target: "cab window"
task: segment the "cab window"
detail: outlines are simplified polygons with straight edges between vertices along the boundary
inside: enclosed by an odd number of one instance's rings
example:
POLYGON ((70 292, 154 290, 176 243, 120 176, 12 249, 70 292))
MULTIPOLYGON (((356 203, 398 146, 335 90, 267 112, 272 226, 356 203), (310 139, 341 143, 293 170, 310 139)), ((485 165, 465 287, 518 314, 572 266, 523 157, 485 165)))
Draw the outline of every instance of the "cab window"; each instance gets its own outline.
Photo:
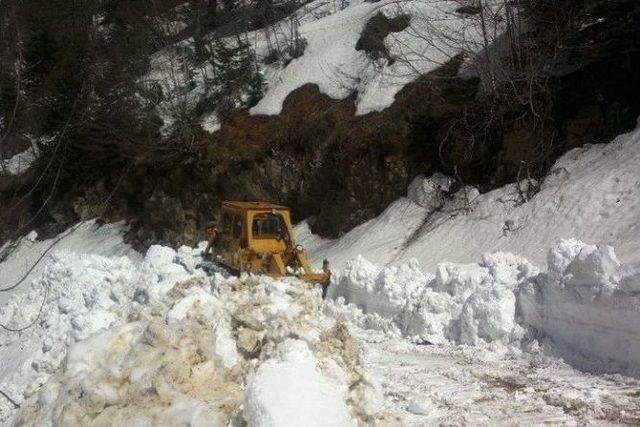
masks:
POLYGON ((240 216, 236 215, 233 218, 233 237, 237 239, 241 237, 242 231, 242 219, 240 216))
POLYGON ((252 233, 254 237, 278 237, 282 235, 282 229, 283 229, 281 216, 271 214, 264 216, 259 216, 254 218, 252 226, 252 233))

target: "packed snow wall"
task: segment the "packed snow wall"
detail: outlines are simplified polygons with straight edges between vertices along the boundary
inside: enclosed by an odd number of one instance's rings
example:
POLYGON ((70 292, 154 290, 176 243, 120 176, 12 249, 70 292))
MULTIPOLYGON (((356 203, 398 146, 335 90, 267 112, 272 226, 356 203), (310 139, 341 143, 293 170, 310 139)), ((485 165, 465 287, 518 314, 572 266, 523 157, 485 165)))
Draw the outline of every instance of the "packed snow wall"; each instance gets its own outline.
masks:
POLYGON ((604 245, 589 245, 574 239, 558 241, 548 252, 548 273, 542 273, 525 259, 508 253, 485 254, 477 264, 442 263, 437 266, 435 274, 423 273, 417 261, 395 266, 379 267, 360 257, 346 263, 345 268, 338 273, 328 294, 336 300, 329 303, 327 310, 347 316, 351 322, 365 328, 382 330, 392 335, 404 336, 421 343, 476 345, 498 348, 558 354, 577 367, 595 372, 618 372, 640 377, 640 270, 618 262, 612 247, 604 245))
POLYGON ((640 270, 633 266, 621 265, 611 247, 604 245, 589 245, 573 239, 559 242, 548 253, 548 274, 542 274, 521 288, 518 298, 524 321, 550 339, 562 356, 576 366, 590 370, 609 372, 622 372, 640 377, 640 270))
POLYGON ((478 264, 464 264, 444 263, 439 265, 435 275, 422 273, 417 262, 383 268, 378 267, 361 257, 347 263, 346 267, 338 275, 328 294, 337 301, 330 309, 344 312, 352 322, 366 328, 382 329, 394 334, 410 337, 416 341, 440 344, 490 345, 495 346, 514 345, 524 338, 525 331, 516 321, 516 291, 521 283, 537 274, 537 270, 525 260, 512 254, 498 253, 493 255, 486 254, 478 264))

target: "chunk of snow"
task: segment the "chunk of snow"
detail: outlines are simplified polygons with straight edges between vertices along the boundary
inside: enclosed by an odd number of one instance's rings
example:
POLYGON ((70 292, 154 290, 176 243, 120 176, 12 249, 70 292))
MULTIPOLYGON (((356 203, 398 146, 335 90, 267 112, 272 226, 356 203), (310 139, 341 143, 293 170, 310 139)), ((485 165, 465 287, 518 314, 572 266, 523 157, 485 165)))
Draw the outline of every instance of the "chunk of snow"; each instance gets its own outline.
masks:
POLYGON ((472 294, 464 303, 460 316, 460 336, 459 340, 460 344, 477 345, 483 342, 501 341, 505 344, 509 344, 509 336, 515 327, 516 298, 512 290, 496 287, 491 287, 472 294))
POLYGON ((445 195, 449 190, 453 182, 453 179, 441 174, 437 173, 429 178, 420 175, 412 181, 408 188, 408 193, 407 197, 415 203, 428 210, 432 211, 442 206, 445 195))
POLYGON ((213 320, 216 313, 219 309, 220 302, 212 295, 201 288, 197 287, 188 288, 187 295, 174 304, 167 314, 166 318, 168 323, 177 322, 187 318, 205 318, 209 320, 213 320))
POLYGON ((242 359, 236 347, 236 342, 233 338, 230 328, 229 321, 222 321, 218 323, 216 330, 216 353, 221 359, 225 368, 230 368, 237 364, 242 359))
POLYGON ((432 403, 425 400, 421 400, 415 399, 408 403, 407 410, 412 413, 418 415, 430 415, 434 412, 434 408, 432 403))
POLYGON ((9 175, 20 175, 28 170, 37 158, 38 154, 38 150, 33 147, 29 147, 28 149, 15 155, 8 159, 2 160, 0 158, 0 175, 4 174, 9 175))
POLYGON ((310 427, 343 426, 352 426, 353 422, 346 404, 346 390, 337 384, 331 382, 321 374, 316 366, 317 361, 305 342, 297 340, 287 340, 278 348, 278 356, 262 364, 248 383, 246 408, 247 420, 251 427, 296 427, 302 425, 310 427))

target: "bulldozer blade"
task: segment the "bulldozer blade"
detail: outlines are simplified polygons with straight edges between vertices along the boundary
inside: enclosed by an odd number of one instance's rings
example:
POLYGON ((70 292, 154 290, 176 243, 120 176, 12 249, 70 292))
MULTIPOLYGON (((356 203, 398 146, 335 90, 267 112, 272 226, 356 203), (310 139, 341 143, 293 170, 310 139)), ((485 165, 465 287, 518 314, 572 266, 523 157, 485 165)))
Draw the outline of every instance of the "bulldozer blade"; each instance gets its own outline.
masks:
POLYGON ((205 271, 207 275, 212 276, 217 273, 221 274, 225 278, 232 276, 239 276, 239 271, 236 270, 212 261, 202 261, 196 265, 196 268, 199 268, 205 271))

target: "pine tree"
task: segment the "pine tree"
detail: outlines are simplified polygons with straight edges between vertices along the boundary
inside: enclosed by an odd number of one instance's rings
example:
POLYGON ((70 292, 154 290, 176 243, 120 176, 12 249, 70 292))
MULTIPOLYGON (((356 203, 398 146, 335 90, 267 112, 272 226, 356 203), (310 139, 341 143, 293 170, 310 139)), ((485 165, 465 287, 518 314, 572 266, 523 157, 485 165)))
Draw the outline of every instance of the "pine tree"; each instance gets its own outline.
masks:
POLYGON ((238 35, 234 43, 229 43, 221 39, 214 40, 212 44, 213 53, 211 60, 213 70, 211 83, 214 87, 215 97, 218 102, 218 112, 223 114, 229 112, 229 110, 245 106, 252 106, 262 97, 264 88, 264 81, 259 69, 255 55, 248 42, 238 35))

